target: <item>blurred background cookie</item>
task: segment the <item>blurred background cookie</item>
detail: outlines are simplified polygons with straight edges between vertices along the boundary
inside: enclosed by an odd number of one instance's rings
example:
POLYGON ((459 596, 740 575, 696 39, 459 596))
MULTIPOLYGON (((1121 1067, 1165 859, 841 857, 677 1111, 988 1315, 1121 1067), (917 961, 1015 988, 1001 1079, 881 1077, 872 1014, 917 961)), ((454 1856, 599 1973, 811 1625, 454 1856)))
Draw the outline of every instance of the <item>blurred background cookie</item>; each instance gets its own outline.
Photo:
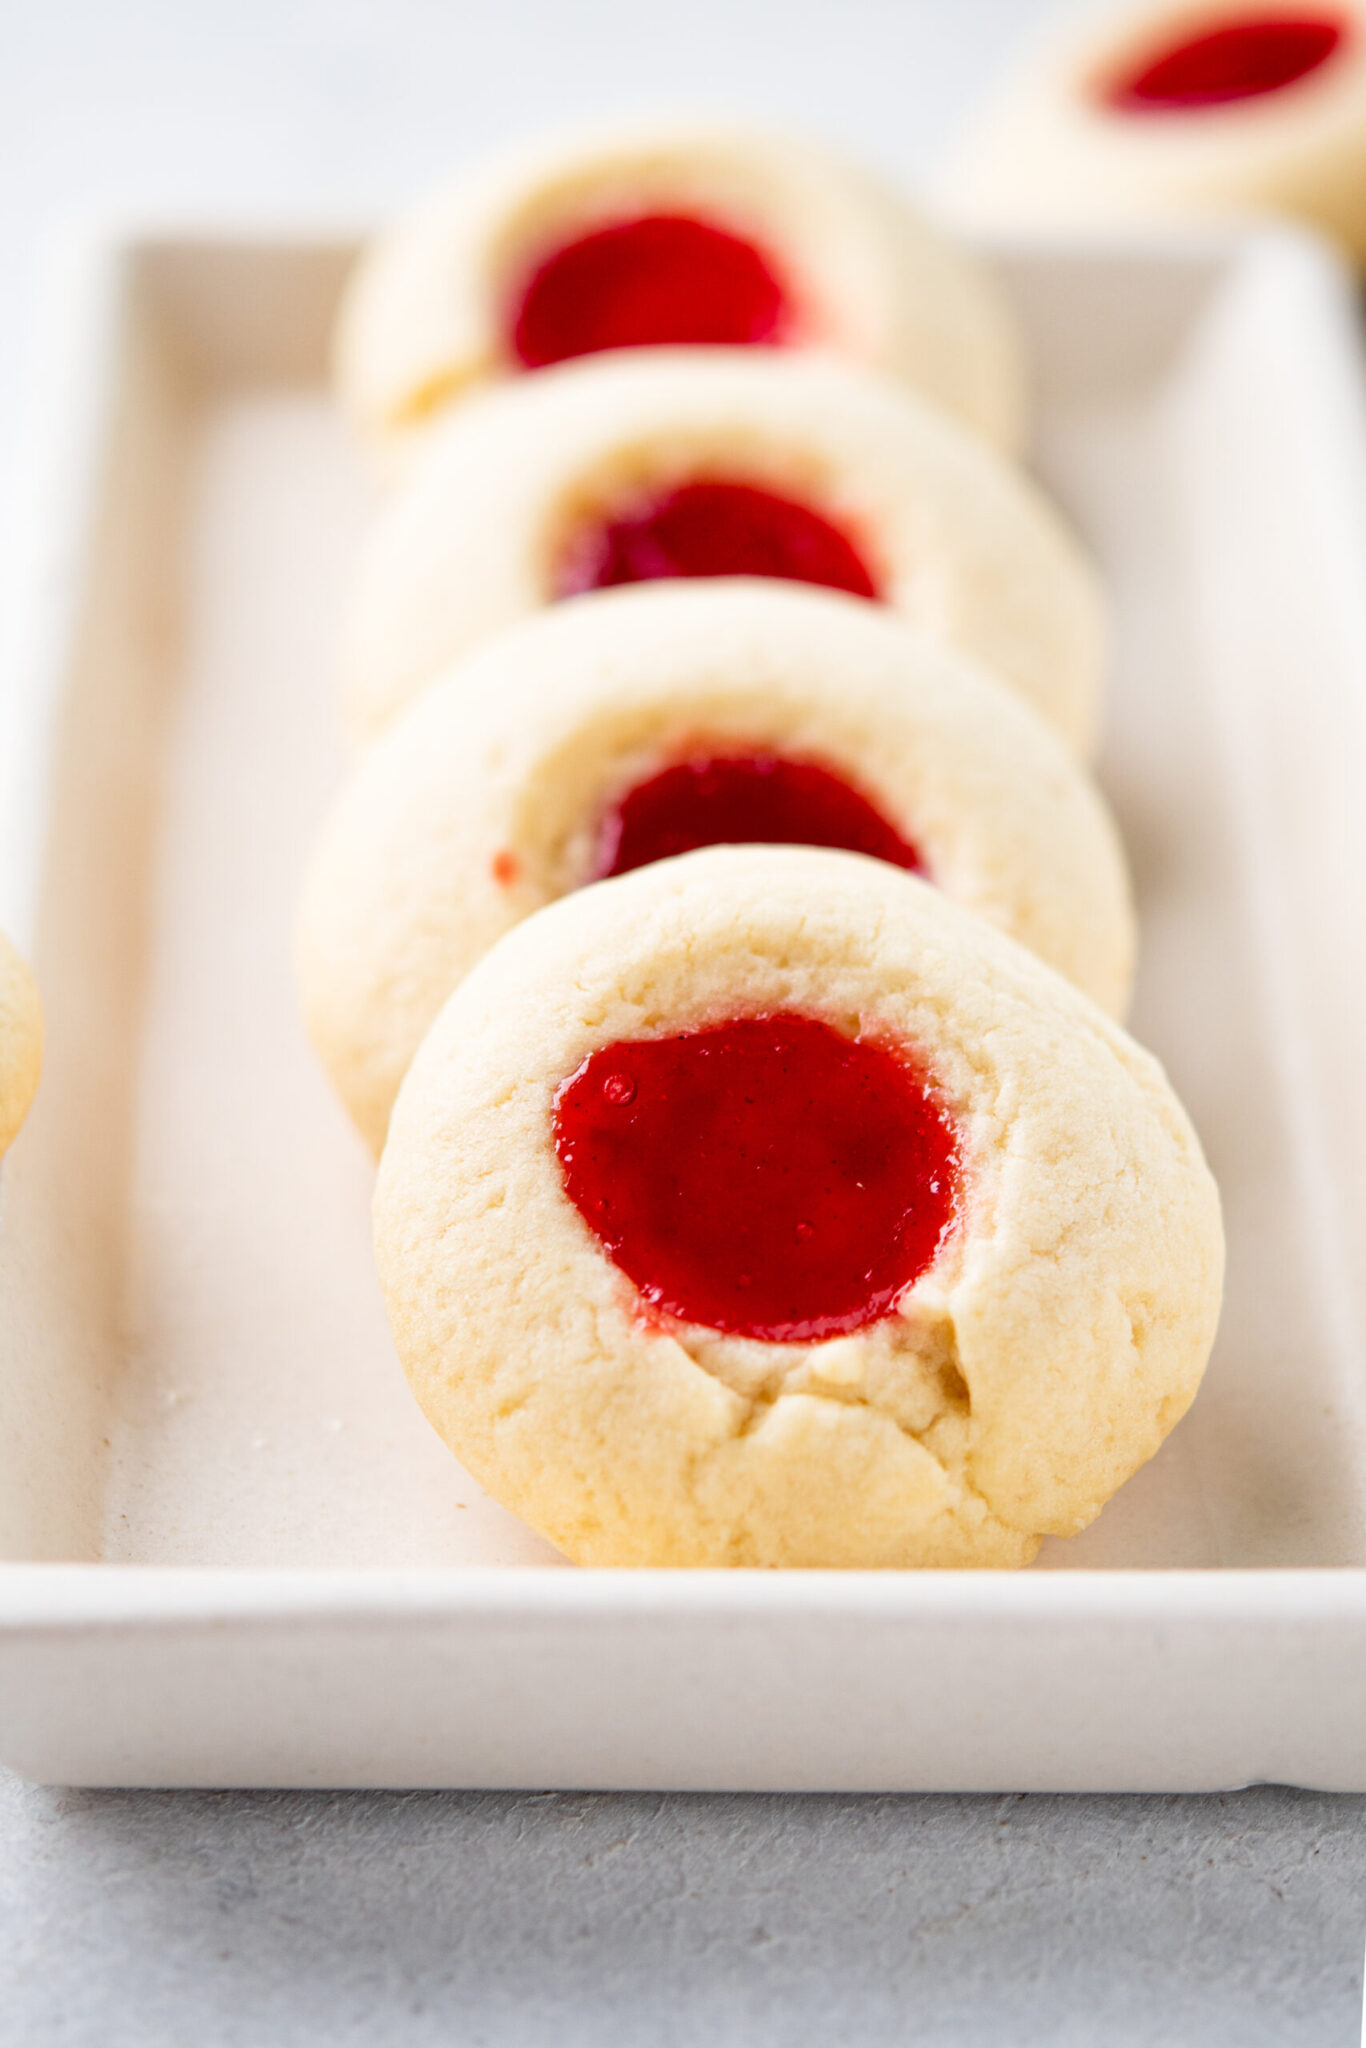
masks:
POLYGON ((337 385, 344 405, 363 435, 391 451, 479 383, 599 350, 652 345, 748 345, 835 353, 900 376, 1007 450, 1020 445, 1023 412, 1021 358, 1009 313, 982 265, 939 233, 894 190, 817 145, 787 136, 712 124, 659 121, 589 131, 531 145, 495 160, 425 202, 379 237, 357 271, 344 304, 336 345, 337 385))
POLYGON ((974 219, 1003 224, 1094 221, 1187 213, 1276 212, 1299 217, 1336 236, 1360 260, 1366 259, 1366 9, 1359 0, 1283 5, 1180 1, 1101 13, 1044 42, 1011 86, 980 116, 955 154, 941 183, 947 204, 974 219))

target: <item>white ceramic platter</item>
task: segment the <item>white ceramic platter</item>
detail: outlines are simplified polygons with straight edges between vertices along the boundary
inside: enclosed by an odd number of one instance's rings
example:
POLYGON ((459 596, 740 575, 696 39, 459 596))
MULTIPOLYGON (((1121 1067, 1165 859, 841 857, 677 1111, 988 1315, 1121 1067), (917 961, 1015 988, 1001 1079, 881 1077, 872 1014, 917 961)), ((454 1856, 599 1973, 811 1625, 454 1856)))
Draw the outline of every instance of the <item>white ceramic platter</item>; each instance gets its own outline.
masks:
POLYGON ((1085 1534, 1020 1575, 578 1573, 484 1496, 426 1431, 395 1365, 372 1277, 366 1216, 370 1171, 302 1045, 288 969, 292 908, 304 849, 341 771, 330 680, 332 637, 368 494, 322 391, 327 329, 349 246, 307 235, 125 238, 73 257, 55 294, 3 602, 9 647, 0 681, 0 923, 34 951, 50 1014, 49 1061, 39 1104, 4 1171, 0 1290, 0 1760, 40 1780, 96 1784, 1197 1790, 1265 1779, 1366 1790, 1366 1061, 1366 962, 1359 905, 1366 865, 1366 421, 1351 289, 1326 253, 1285 232, 1213 242, 1008 246, 995 252, 1024 317, 1037 374, 1038 467, 1103 560, 1120 621, 1104 772, 1136 865, 1145 952, 1133 1028, 1167 1060, 1223 1184, 1232 1251, 1227 1313, 1204 1393, 1168 1446, 1085 1534))

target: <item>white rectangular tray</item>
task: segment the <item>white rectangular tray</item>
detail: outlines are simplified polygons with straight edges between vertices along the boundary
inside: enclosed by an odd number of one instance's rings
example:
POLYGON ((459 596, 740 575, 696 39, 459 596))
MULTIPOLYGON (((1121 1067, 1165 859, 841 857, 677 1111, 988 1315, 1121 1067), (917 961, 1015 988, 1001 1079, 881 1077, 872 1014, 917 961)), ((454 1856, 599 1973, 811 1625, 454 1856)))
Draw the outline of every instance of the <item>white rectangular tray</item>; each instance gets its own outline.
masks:
POLYGON ((130 237, 73 258, 54 302, 2 607, 13 631, 0 678, 0 923, 34 951, 49 1008, 49 1059, 37 1109, 4 1170, 0 1289, 0 1760, 36 1778, 70 1783, 932 1789, 1201 1789, 1266 1779, 1366 1790, 1366 1067, 1366 964, 1358 905, 1366 872, 1366 422, 1350 285, 1316 245, 1277 232, 1215 242, 1001 247, 996 253, 1024 318, 1037 375, 1038 466, 1103 561, 1119 620, 1104 774, 1135 863, 1145 951, 1133 1028, 1167 1060, 1222 1180, 1232 1249, 1227 1313, 1204 1393, 1168 1446, 1085 1534, 1020 1575, 578 1573, 483 1495, 426 1431, 395 1365, 372 1275, 366 1216, 370 1170, 302 1044, 288 969, 293 900, 304 850, 341 771, 329 677, 334 626, 368 493, 321 390, 328 324, 350 247, 311 236, 130 237))

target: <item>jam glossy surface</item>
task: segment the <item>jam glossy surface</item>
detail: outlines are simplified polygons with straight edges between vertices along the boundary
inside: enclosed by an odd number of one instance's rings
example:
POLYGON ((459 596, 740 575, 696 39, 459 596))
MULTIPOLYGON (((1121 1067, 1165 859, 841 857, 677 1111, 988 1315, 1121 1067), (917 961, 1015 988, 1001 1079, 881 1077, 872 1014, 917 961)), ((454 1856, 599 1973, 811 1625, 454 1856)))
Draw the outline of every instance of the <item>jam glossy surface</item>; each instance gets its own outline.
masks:
POLYGON ((515 359, 528 370, 607 349, 662 345, 779 345, 792 322, 786 291, 762 253, 745 239, 706 221, 682 215, 657 214, 612 224, 567 242, 541 261, 523 288, 512 310, 510 342, 515 359))
POLYGON ((558 1089, 553 1137, 568 1194, 612 1260, 654 1309, 677 1320, 770 1341, 814 1341, 857 1330, 890 1315, 899 1295, 930 1266, 955 1216, 960 1171, 953 1129, 916 1068, 881 1044, 848 1039, 818 1019, 787 1014, 737 1019, 685 1034, 619 1042, 599 1049, 558 1089))
POLYGON ((574 536, 561 562, 556 594, 565 597, 595 589, 659 579, 749 576, 799 581, 837 589, 874 600, 879 595, 872 576, 850 537, 813 507, 746 483, 700 479, 676 487, 660 497, 614 519, 592 523, 574 536))
POLYGON ((1191 110, 1228 104, 1273 93, 1301 80, 1327 62, 1344 42, 1344 23, 1333 16, 1265 15, 1228 21, 1148 55, 1140 66, 1109 86, 1105 96, 1112 108, 1135 113, 1191 110))
POLYGON ((592 879, 605 878, 692 850, 718 844, 775 843, 820 846, 862 852, 908 870, 924 867, 918 852, 864 795, 838 774, 817 763, 754 751, 722 755, 700 755, 670 766, 635 787, 602 819, 592 879))

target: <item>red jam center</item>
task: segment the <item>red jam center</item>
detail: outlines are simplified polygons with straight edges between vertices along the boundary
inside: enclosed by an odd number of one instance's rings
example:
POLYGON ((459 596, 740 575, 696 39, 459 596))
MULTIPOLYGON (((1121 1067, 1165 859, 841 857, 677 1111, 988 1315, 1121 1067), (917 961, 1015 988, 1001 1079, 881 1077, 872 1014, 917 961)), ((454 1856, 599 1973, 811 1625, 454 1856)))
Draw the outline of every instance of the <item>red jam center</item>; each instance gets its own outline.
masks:
POLYGON ((922 870, 921 857, 872 803, 841 776, 814 762, 793 760, 767 751, 692 758, 668 767, 631 790, 603 819, 592 879, 602 879, 705 846, 748 843, 797 844, 838 848, 867 854, 906 869, 922 870))
POLYGON ((1267 15, 1241 21, 1231 21, 1169 47, 1144 60, 1141 67, 1109 86, 1106 96, 1112 107, 1131 112, 1178 110, 1215 106, 1272 93, 1295 83, 1326 62, 1344 41, 1344 23, 1333 17, 1267 15))
POLYGON ((870 573, 848 536, 812 507, 751 485, 713 480, 700 480, 680 485, 652 503, 610 521, 590 525, 577 534, 562 560, 557 595, 567 597, 595 589, 650 580, 686 577, 747 576, 793 580, 834 588, 874 600, 879 594, 870 573))
POLYGON ((848 1039, 818 1020, 791 1014, 735 1020, 686 1034, 613 1043, 592 1054, 557 1092, 554 1139, 568 1194, 613 1261, 654 1308, 678 1320, 759 1339, 802 1343, 856 1330, 890 1315, 901 1293, 930 1266, 954 1217, 960 1171, 953 1130, 916 1070, 880 1044, 848 1039))
POLYGON ((523 290, 512 315, 511 342, 516 359, 529 370, 606 349, 662 345, 737 345, 781 343, 790 320, 785 290, 759 250, 739 236, 694 217, 659 214, 606 226, 563 245, 540 263, 523 290))

